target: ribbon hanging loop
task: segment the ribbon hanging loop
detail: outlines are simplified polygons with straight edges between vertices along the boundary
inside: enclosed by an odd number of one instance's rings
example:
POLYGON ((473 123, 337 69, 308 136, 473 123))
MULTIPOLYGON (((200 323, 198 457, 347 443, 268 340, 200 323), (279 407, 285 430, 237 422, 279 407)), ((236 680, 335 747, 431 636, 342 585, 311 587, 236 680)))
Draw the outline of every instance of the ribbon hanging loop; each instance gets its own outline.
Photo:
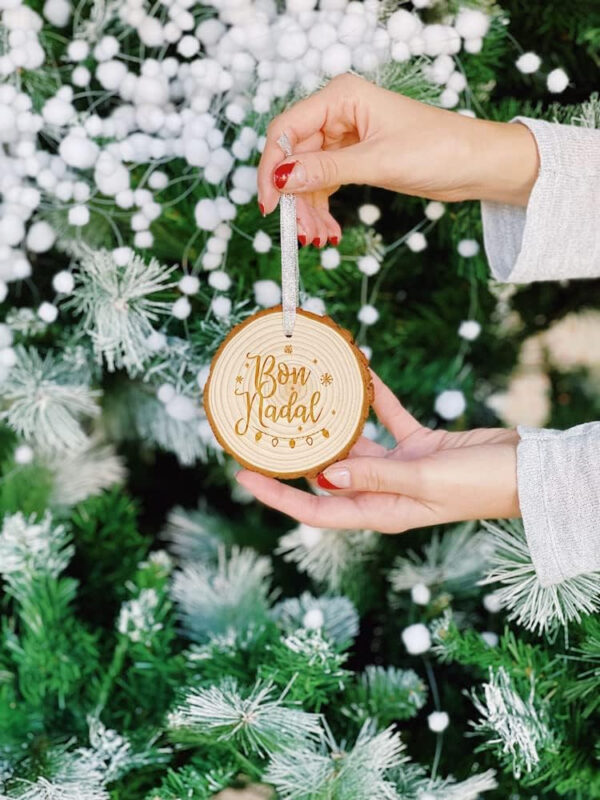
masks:
MULTIPOLYGON (((298 286, 299 282, 298 248, 296 212, 296 199, 294 194, 281 194, 279 206, 280 210, 281 277, 283 324, 284 333, 288 337, 292 336, 294 327, 299 294, 298 286)), ((286 157, 292 156, 291 144, 286 134, 282 133, 277 142, 286 157)))

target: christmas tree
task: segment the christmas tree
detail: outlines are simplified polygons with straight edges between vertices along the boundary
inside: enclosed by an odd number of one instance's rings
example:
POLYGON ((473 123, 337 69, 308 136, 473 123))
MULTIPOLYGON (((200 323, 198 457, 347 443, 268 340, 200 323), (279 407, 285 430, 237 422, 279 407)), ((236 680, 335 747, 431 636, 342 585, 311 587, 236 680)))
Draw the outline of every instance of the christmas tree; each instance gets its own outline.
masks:
MULTIPOLYGON (((367 530, 322 530, 300 525, 256 504, 233 480, 235 465, 219 449, 201 405, 210 360, 232 325, 281 300, 277 212, 263 219, 256 204, 256 168, 269 120, 290 103, 350 70, 394 91, 468 115, 507 121, 518 114, 589 127, 599 127, 600 10, 592 0, 556 3, 354 0, 289 1, 83 0, 0 0, 0 302, 1 521, 0 534, 0 797, 30 800, 277 798, 292 800, 475 800, 479 798, 600 798, 598 575, 585 575, 546 589, 537 580, 520 521, 473 523, 386 537, 367 530)), ((376 371, 424 424, 455 429, 517 423, 565 428, 600 416, 600 286, 596 282, 518 286, 494 284, 488 274, 477 203, 446 205, 355 186, 334 195, 334 212, 345 232, 338 247, 300 249, 301 306, 347 326, 376 371)), ((373 420, 365 434, 385 444, 387 433, 373 420)))

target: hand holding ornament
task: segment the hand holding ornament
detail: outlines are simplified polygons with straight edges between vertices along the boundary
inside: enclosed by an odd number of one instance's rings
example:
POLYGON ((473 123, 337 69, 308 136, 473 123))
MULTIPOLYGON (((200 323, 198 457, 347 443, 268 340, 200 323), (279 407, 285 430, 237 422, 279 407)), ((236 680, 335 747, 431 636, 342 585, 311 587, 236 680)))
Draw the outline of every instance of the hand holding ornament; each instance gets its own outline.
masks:
POLYGON ((292 192, 297 195, 298 232, 302 243, 312 242, 317 246, 339 243, 342 229, 329 211, 329 197, 345 183, 366 184, 405 194, 450 202, 477 199, 525 206, 539 169, 537 148, 533 136, 524 125, 476 119, 422 103, 378 86, 353 74, 344 74, 333 79, 321 90, 295 104, 272 120, 268 127, 266 142, 258 169, 258 202, 264 214, 270 213, 276 208, 281 193, 292 192), (287 135, 294 155, 283 159, 277 140, 284 131, 287 135))
POLYGON ((333 492, 335 496, 316 495, 283 484, 276 480, 245 470, 238 473, 237 480, 260 501, 313 527, 330 528, 370 529, 385 533, 397 533, 420 527, 471 519, 520 517, 517 491, 516 452, 519 436, 515 430, 495 428, 456 432, 425 428, 407 412, 391 391, 375 374, 371 372, 375 390, 373 407, 380 420, 394 437, 398 444, 390 450, 363 437, 355 445, 347 458, 327 468, 317 481, 320 486, 333 492))

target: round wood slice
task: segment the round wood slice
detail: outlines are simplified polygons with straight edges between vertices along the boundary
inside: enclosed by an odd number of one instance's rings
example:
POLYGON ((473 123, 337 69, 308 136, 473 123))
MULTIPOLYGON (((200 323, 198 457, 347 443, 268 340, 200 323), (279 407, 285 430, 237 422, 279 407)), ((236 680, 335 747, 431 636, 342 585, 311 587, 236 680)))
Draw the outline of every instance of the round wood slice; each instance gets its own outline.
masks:
POLYGON ((265 475, 289 479, 304 476, 313 477, 331 463, 345 457, 361 433, 372 401, 373 388, 365 357, 355 345, 349 332, 336 325, 330 318, 298 309, 293 335, 286 338, 283 329, 282 310, 280 306, 256 313, 231 331, 214 356, 204 394, 205 410, 217 440, 241 465, 265 475))

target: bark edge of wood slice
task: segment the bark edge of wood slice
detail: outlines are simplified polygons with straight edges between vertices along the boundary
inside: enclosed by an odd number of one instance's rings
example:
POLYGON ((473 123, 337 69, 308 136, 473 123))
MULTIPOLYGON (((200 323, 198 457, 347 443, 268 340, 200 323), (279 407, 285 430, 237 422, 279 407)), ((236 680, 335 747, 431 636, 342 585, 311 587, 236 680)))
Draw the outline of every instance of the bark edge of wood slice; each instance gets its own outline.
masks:
POLYGON ((298 309, 293 335, 289 338, 284 335, 282 308, 277 306, 256 313, 234 327, 228 334, 214 355, 204 393, 204 409, 217 441, 242 466, 267 476, 288 479, 315 476, 332 463, 345 457, 361 434, 373 399, 373 387, 366 357, 355 344, 350 333, 328 317, 298 309))

